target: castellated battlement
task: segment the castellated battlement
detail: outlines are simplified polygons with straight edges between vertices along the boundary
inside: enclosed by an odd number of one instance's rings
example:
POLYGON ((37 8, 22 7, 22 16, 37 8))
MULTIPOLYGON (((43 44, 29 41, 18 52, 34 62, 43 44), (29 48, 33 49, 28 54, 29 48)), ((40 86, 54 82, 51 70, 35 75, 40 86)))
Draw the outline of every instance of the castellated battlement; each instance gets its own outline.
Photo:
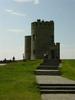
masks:
MULTIPOLYGON (((34 59, 43 58, 44 56, 44 54, 48 54, 49 55, 49 59, 60 59, 60 43, 56 43, 55 45, 54 36, 54 21, 53 20, 49 21, 46 21, 38 19, 36 22, 32 22, 31 25, 31 40, 31 44, 29 44, 30 43, 30 42, 27 41, 30 41, 30 39, 28 39, 29 37, 26 38, 26 44, 25 42, 26 48, 28 44, 31 45, 30 46, 31 50, 30 48, 31 51, 29 51, 30 53, 29 55, 27 50, 29 50, 25 48, 25 50, 27 54, 24 55, 28 55, 25 57, 28 58, 30 57, 30 59, 34 59)), ((29 46, 28 47, 29 49, 29 46)))
POLYGON ((37 19, 37 21, 35 22, 30 23, 35 26, 38 25, 52 25, 53 24, 54 26, 54 21, 53 20, 49 21, 45 21, 43 20, 37 19))

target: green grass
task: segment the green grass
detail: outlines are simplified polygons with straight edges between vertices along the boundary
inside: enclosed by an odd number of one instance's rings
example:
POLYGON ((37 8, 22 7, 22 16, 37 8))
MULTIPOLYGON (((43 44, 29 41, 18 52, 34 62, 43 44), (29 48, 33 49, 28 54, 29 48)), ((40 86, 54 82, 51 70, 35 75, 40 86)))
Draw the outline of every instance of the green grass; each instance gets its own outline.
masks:
POLYGON ((40 64, 41 60, 35 60, 35 61, 19 62, 11 63, 4 66, 0 66, 0 100, 41 100, 39 89, 37 87, 36 81, 34 73, 34 71, 39 64, 40 64))
MULTIPOLYGON (((41 100, 39 89, 36 83, 36 79, 34 73, 34 71, 41 62, 41 60, 34 60, 34 61, 18 62, 8 64, 4 66, 0 66, 0 100, 41 100)), ((62 67, 60 69, 62 73, 62 76, 66 77, 70 79, 75 80, 75 60, 62 60, 62 67)))
POLYGON ((75 60, 62 60, 62 67, 60 68, 62 75, 63 76, 73 80, 75 80, 75 60))

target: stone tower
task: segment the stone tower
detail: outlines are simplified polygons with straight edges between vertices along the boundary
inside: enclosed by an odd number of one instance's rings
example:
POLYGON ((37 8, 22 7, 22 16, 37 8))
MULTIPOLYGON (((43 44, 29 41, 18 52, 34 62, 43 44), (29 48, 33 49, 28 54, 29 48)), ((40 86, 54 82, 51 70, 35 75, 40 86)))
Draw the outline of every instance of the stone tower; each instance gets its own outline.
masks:
POLYGON ((54 21, 41 21, 39 18, 36 22, 32 22, 31 25, 31 36, 26 36, 25 39, 25 58, 28 59, 35 59, 44 58, 44 55, 48 55, 48 59, 51 61, 55 61, 54 62, 59 60, 60 58, 60 43, 55 43, 54 40, 54 21))
POLYGON ((59 50, 56 49, 59 48, 59 43, 55 45, 54 40, 54 22, 52 21, 45 21, 37 20, 37 22, 33 22, 31 25, 31 59, 42 58, 43 58, 44 54, 49 54, 49 58, 53 58, 54 55, 54 58, 59 58, 59 52, 58 54, 59 50))
POLYGON ((25 59, 30 59, 31 57, 31 36, 25 36, 25 55, 24 53, 25 59))

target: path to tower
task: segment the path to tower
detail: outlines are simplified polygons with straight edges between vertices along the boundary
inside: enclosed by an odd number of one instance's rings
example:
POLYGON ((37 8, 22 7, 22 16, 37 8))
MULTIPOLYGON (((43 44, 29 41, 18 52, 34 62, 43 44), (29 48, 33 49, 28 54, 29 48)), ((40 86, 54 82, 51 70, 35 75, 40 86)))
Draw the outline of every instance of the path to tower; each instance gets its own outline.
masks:
POLYGON ((75 81, 70 80, 61 76, 61 74, 59 70, 59 67, 55 66, 45 65, 40 65, 36 71, 36 78, 38 85, 39 86, 42 100, 75 100, 75 81))

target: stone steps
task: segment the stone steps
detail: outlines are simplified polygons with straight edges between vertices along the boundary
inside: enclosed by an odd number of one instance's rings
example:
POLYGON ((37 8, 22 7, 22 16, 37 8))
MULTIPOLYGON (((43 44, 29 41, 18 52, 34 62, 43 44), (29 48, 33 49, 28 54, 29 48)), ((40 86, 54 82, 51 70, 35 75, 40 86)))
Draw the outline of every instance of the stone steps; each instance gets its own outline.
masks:
POLYGON ((54 66, 46 65, 41 65, 36 69, 40 69, 41 71, 41 69, 46 70, 51 70, 49 69, 53 70, 56 70, 60 68, 58 66, 54 66))
POLYGON ((63 85, 65 86, 40 86, 40 89, 53 89, 53 90, 57 89, 61 90, 59 89, 66 90, 64 89, 71 90, 71 89, 75 90, 75 86, 67 86, 63 85))
POLYGON ((71 86, 75 87, 75 84, 74 83, 70 84, 66 83, 68 84, 38 84, 39 87, 48 86, 53 86, 51 87, 59 86, 63 86, 61 87, 66 86, 71 86))
POLYGON ((38 83, 38 86, 40 90, 40 93, 44 95, 45 94, 55 94, 53 95, 57 94, 59 95, 62 94, 75 94, 75 83, 74 83, 71 81, 67 80, 64 78, 59 78, 61 77, 61 73, 59 69, 59 66, 55 65, 57 66, 47 64, 45 63, 46 64, 41 64, 37 69, 35 72, 36 75, 39 76, 40 79, 38 83))
POLYGON ((67 93, 68 95, 68 93, 75 94, 75 90, 55 90, 57 89, 54 90, 44 89, 39 91, 41 92, 39 93, 44 94, 63 94, 67 93))
POLYGON ((45 94, 50 93, 50 94, 53 93, 59 93, 57 94, 64 93, 75 93, 75 84, 39 84, 40 92, 45 94))
POLYGON ((58 70, 46 70, 40 69, 42 70, 36 70, 35 73, 37 75, 61 75, 60 71, 58 70))
POLYGON ((50 60, 47 60, 42 63, 44 65, 51 65, 58 66, 60 62, 60 61, 56 59, 52 60, 54 59, 50 60))

